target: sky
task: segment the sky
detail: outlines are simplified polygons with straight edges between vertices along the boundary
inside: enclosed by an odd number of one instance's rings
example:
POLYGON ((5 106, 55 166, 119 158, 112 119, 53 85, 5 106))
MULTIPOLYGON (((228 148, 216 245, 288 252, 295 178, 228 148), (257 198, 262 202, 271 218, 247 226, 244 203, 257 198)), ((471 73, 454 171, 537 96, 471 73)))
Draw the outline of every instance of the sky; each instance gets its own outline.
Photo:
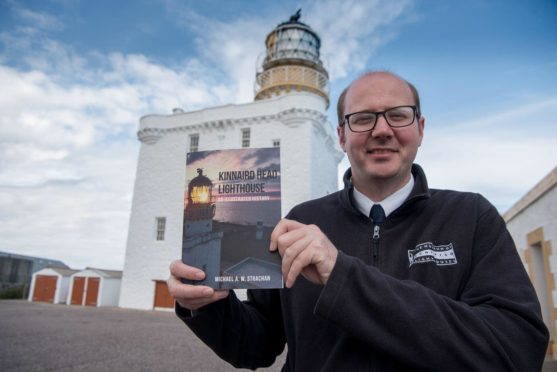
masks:
MULTIPOLYGON (((329 125, 336 126, 334 108, 338 95, 351 80, 368 70, 387 69, 411 81, 420 91, 425 123, 424 140, 416 161, 425 169, 430 187, 479 192, 488 198, 502 214, 506 211, 557 165, 557 0, 471 0, 467 1, 405 0, 321 0, 249 1, 140 0, 130 1, 41 0, 33 1, 0 0, 0 229, 0 251, 61 260, 73 268, 95 267, 109 269, 123 269, 139 144, 136 136, 140 117, 149 114, 169 114, 178 106, 186 111, 252 101, 257 62, 264 51, 265 36, 302 7, 301 21, 311 26, 322 38, 321 56, 330 76, 329 125)), ((346 159, 339 165, 339 174, 348 166, 346 159)))

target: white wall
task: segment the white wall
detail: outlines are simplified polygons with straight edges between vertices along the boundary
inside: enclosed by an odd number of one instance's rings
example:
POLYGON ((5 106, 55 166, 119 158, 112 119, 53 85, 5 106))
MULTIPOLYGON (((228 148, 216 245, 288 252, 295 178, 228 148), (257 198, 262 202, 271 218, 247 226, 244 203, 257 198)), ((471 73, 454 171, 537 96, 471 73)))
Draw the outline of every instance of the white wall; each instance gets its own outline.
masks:
MULTIPOLYGON (((528 250, 527 235, 537 229, 543 228, 544 240, 551 242, 553 253, 549 258, 550 268, 551 273, 556 277, 557 265, 557 187, 554 187, 547 192, 507 223, 507 227, 516 245, 520 255, 524 260, 526 248, 528 250)), ((540 296, 540 301, 542 304, 542 310, 546 315, 552 310, 544 308, 543 292, 540 296)), ((557 306, 557 291, 553 290, 551 294, 553 300, 553 304, 557 306)), ((550 327, 552 338, 557 337, 553 333, 553 328, 550 327)), ((552 288, 557 288, 557 282, 556 285, 552 288)))
MULTIPOLYGON (((313 122, 312 133, 312 146, 315 150, 310 154, 312 155, 310 168, 312 172, 311 177, 311 187, 310 185, 311 194, 309 199, 314 199, 335 192, 339 189, 338 182, 338 175, 337 171, 338 165, 343 155, 338 145, 338 135, 332 131, 327 131, 323 130, 322 125, 317 122, 313 122), (339 153, 330 150, 335 147, 339 148, 339 153), (331 171, 333 168, 335 171, 331 171)), ((329 130, 331 126, 327 126, 329 130)))
POLYGON ((100 292, 99 295, 100 298, 98 306, 118 306, 119 300, 120 291, 121 283, 121 278, 104 278, 102 286, 102 298, 100 292))
POLYGON ((187 135, 175 132, 164 136, 156 144, 142 144, 140 151, 132 208, 125 263, 119 304, 123 307, 146 309, 152 309, 154 298, 154 285, 153 280, 166 280, 168 276, 168 268, 171 261, 180 258, 182 233, 184 187, 185 183, 185 160, 187 135), (166 217, 165 241, 156 241, 155 229, 156 217, 166 217))
POLYGON ((59 275, 58 285, 55 297, 55 303, 65 304, 66 303, 70 285, 70 276, 63 276, 59 275))
MULTIPOLYGON (((519 214, 506 224, 522 257, 524 257, 524 251, 528 248, 527 243, 527 235, 538 228, 543 227, 544 237, 545 241, 552 241, 552 245, 554 253, 550 258, 550 264, 551 272, 557 273, 557 256, 555 253, 557 250, 557 187, 552 188, 519 214)), ((553 296, 555 305, 557 303, 557 294, 554 290, 553 296)))

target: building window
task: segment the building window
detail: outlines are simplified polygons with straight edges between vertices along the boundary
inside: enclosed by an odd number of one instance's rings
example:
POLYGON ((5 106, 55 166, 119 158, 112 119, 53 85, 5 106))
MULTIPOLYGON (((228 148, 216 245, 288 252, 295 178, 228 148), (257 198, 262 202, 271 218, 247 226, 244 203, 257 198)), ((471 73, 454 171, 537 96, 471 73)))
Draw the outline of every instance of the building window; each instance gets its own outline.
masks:
POLYGON ((273 147, 280 147, 280 139, 275 139, 272 141, 273 147))
POLYGON ((190 135, 190 152, 195 152, 199 150, 199 134, 194 134, 190 135))
POLYGON ((166 218, 164 217, 157 217, 156 220, 156 240, 159 241, 163 241, 165 237, 166 218))
POLYGON ((249 147, 250 145, 250 128, 243 128, 242 131, 242 147, 245 148, 249 147))

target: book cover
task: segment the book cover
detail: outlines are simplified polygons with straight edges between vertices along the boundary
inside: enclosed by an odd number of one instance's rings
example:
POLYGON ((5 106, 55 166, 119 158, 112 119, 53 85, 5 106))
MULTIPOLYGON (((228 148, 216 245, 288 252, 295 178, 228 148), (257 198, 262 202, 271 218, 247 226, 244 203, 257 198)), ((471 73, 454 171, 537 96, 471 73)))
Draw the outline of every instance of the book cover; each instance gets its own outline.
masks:
POLYGON ((182 261, 191 266, 197 267, 205 271, 206 279, 192 283, 206 285, 216 289, 260 288, 283 288, 280 255, 276 252, 269 252, 270 235, 281 217, 281 198, 280 147, 271 148, 248 148, 233 150, 219 150, 187 153, 182 252, 182 261))

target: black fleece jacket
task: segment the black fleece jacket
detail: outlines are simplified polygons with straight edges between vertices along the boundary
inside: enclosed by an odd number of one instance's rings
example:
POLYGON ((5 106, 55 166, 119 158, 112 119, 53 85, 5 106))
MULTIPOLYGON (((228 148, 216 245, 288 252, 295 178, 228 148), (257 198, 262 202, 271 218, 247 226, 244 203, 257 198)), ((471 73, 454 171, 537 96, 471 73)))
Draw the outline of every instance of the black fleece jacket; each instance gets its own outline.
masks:
POLYGON ((479 194, 429 189, 422 169, 414 164, 415 187, 407 200, 389 216, 374 240, 372 221, 353 206, 350 169, 345 176, 345 187, 342 191, 296 206, 287 217, 304 223, 317 225, 340 251, 332 273, 325 287, 312 284, 300 276, 291 290, 248 290, 248 301, 240 302, 231 291, 229 298, 206 306, 191 318, 189 311, 176 306, 177 314, 195 333, 221 357, 237 367, 254 369, 272 364, 287 342, 288 352, 284 371, 540 371, 548 341, 548 332, 541 319, 538 300, 503 221, 493 206, 479 194))

